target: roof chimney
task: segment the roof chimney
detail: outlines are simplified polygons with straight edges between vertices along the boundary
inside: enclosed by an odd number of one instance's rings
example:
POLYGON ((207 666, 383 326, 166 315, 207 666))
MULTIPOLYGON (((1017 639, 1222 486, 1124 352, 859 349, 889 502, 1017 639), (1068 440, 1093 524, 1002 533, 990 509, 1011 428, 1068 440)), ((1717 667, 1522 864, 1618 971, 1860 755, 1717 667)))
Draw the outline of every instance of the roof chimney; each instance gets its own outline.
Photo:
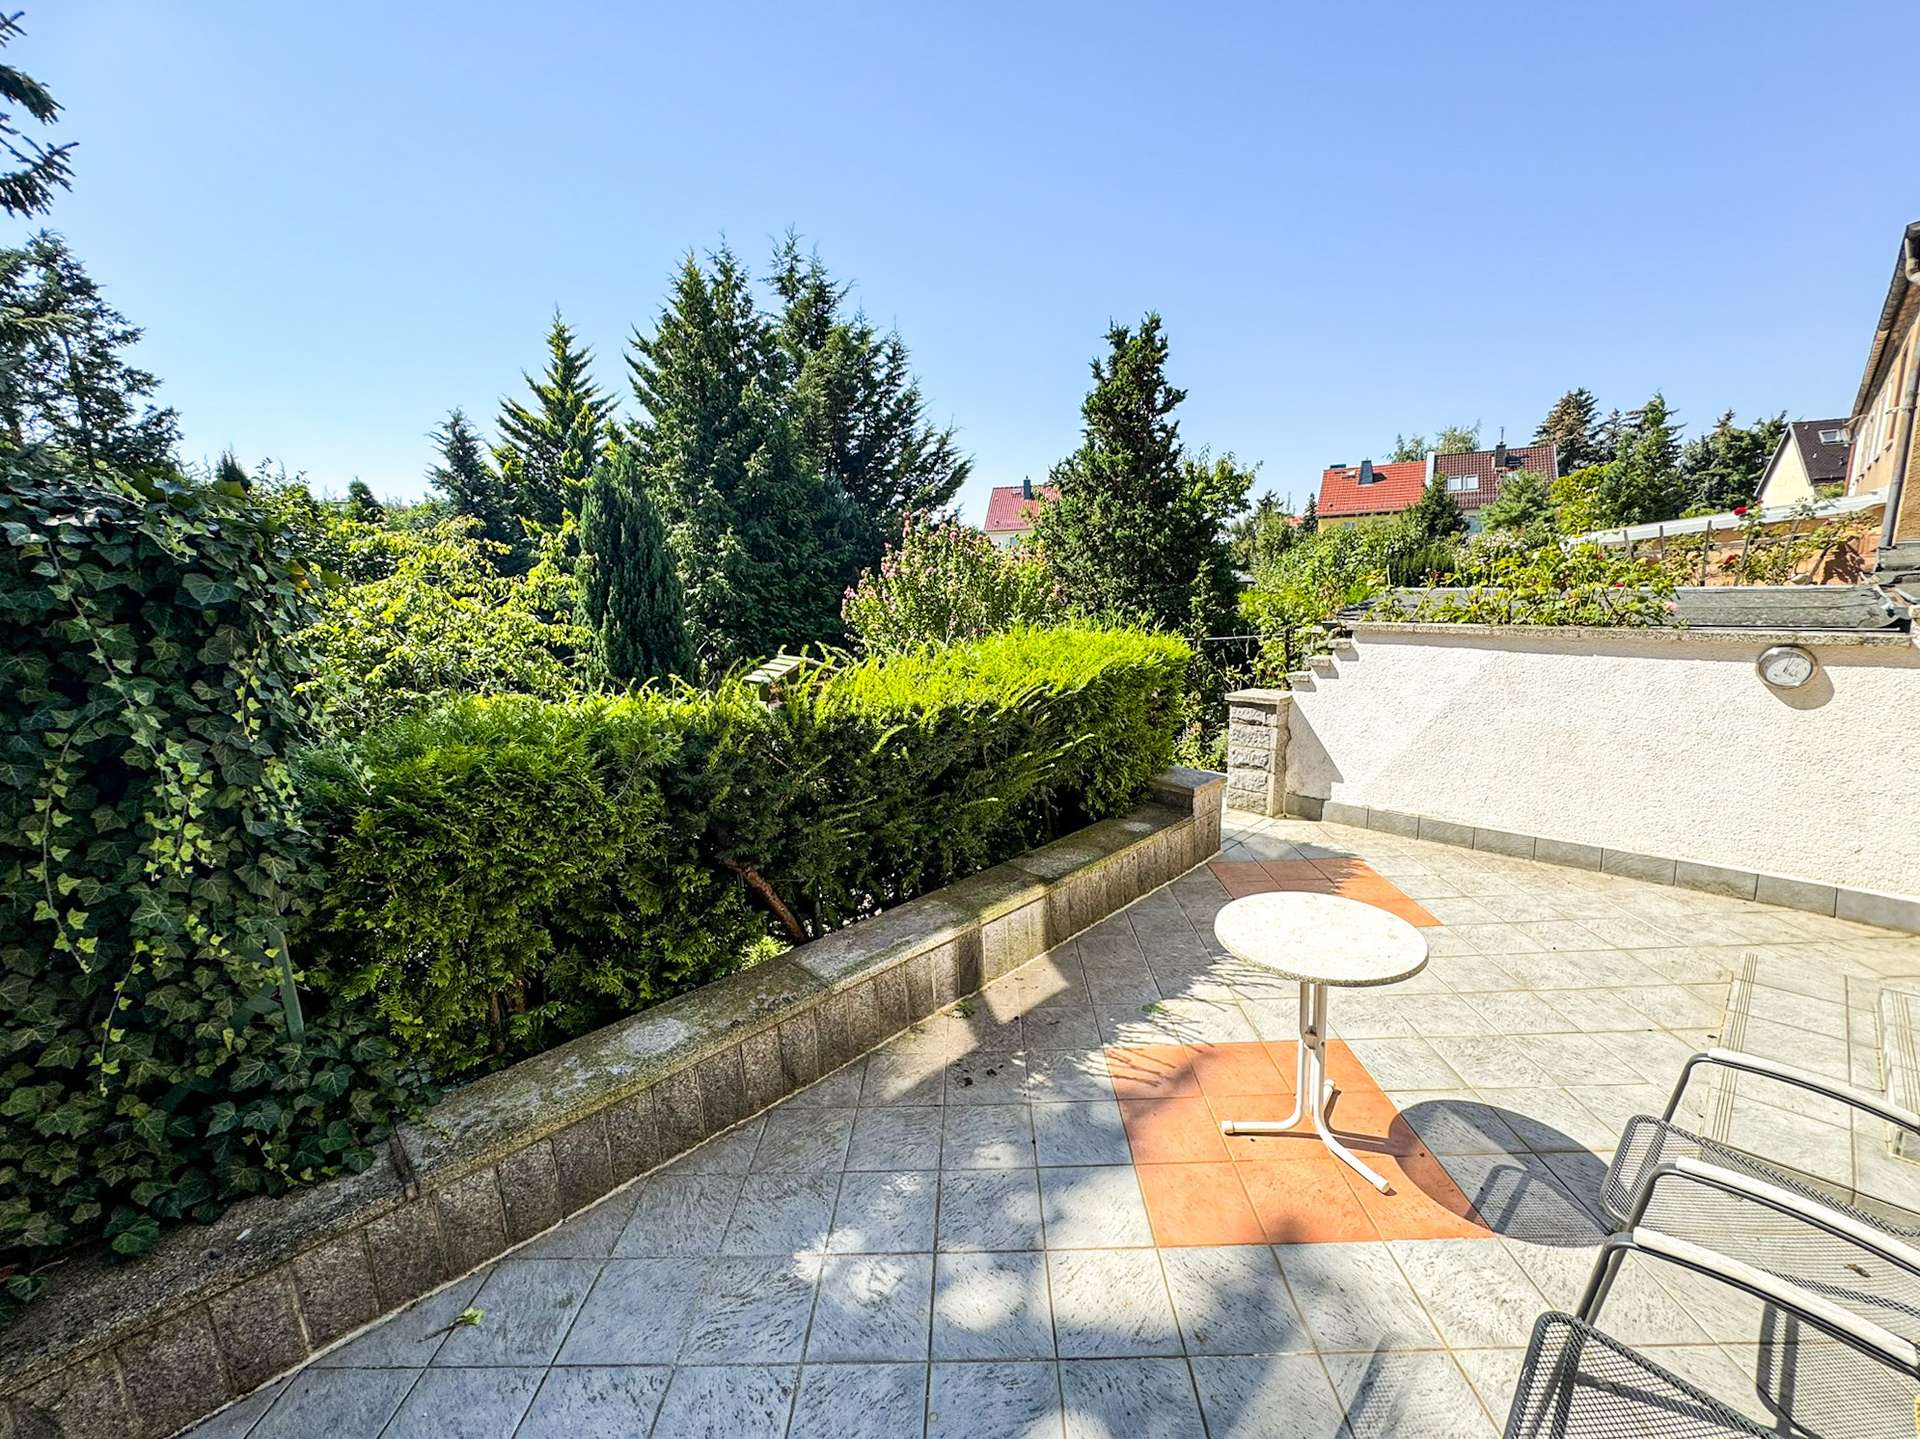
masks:
POLYGON ((1021 487, 1023 501, 1029 501, 1033 499, 1033 489, 1031 483, 1030 476, 1023 476, 1021 487))
POLYGON ((1496 445, 1494 452, 1494 466, 1496 470, 1506 468, 1508 452, 1503 437, 1496 445))
POLYGON ((1361 486, 1374 483, 1374 471, 1371 461, 1364 458, 1359 467, 1358 482, 1361 486))

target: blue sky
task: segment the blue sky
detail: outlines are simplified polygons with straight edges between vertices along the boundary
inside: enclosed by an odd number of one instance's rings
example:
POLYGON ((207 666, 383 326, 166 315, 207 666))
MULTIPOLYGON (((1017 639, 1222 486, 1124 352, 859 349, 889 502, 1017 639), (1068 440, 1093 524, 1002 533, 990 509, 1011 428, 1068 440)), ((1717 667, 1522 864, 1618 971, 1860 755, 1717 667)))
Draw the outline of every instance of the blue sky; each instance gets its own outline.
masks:
POLYGON ((620 355, 631 324, 651 324, 676 258, 725 238, 756 262, 791 225, 909 342, 935 416, 956 423, 977 464, 962 510, 977 520, 988 485, 1039 476, 1075 444, 1088 363, 1109 320, 1165 314, 1186 439, 1260 464, 1260 486, 1304 499, 1324 464, 1381 454, 1396 434, 1468 419, 1524 439, 1559 392, 1577 383, 1626 408, 1659 386, 1693 426, 1726 408, 1818 418, 1848 410, 1902 226, 1920 215, 1920 169, 1912 154, 1911 14, 1907 4, 1307 5, 625 5, 110 3, 31 4, 11 55, 67 104, 78 180, 50 217, 146 335, 141 354, 181 413, 189 456, 274 457, 336 494, 357 474, 384 495, 420 494, 431 426, 455 403, 487 421, 540 352, 556 304, 596 348, 601 375, 625 390, 620 355))

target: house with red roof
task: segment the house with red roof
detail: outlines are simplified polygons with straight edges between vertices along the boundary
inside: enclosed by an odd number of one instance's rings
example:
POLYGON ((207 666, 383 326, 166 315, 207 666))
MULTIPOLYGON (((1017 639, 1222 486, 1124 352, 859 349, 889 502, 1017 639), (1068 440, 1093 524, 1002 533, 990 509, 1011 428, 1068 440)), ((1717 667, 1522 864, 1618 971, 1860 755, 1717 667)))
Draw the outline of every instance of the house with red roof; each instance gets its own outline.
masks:
POLYGON ((1059 488, 1053 485, 1036 486, 1026 479, 1019 485, 994 487, 990 494, 983 530, 993 544, 1004 547, 1010 546, 1032 529, 1043 506, 1059 497, 1059 488))
POLYGON ((1387 518, 1413 506, 1436 475, 1445 477, 1447 487, 1467 517, 1471 529, 1480 529, 1478 511, 1495 498, 1507 477, 1528 470, 1551 482, 1558 478, 1557 455, 1551 443, 1507 447, 1504 442, 1488 450, 1443 454, 1429 453, 1425 459, 1379 464, 1364 460, 1357 466, 1337 464, 1324 469, 1315 507, 1321 524, 1358 524, 1387 518))

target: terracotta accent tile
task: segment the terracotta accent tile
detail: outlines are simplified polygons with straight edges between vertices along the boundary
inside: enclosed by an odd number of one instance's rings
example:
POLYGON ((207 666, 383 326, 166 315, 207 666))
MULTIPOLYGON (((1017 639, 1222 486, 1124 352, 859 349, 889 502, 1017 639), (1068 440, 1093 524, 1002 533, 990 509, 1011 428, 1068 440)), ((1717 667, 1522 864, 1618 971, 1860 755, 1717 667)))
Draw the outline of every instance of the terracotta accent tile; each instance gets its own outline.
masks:
MULTIPOLYGON (((1229 1156, 1238 1161, 1255 1160, 1272 1161, 1297 1159, 1323 1148, 1309 1117, 1303 1115, 1299 1123, 1284 1135, 1222 1135, 1229 1156)), ((1232 1096, 1208 1100, 1216 1120, 1259 1121, 1277 1123, 1288 1118, 1295 1101, 1291 1094, 1232 1096)))
POLYGON ((1295 1159, 1242 1162, 1235 1165, 1268 1243, 1339 1242, 1371 1241, 1380 1237, 1376 1226, 1344 1177, 1345 1166, 1323 1149, 1316 1136, 1312 1141, 1319 1153, 1295 1159))
POLYGON ((1221 1163, 1139 1164, 1136 1169, 1155 1241, 1163 1247, 1258 1244, 1266 1241, 1266 1229, 1242 1187, 1237 1165, 1221 1163))
POLYGON ((1229 1155, 1212 1110, 1204 1099, 1195 1097, 1173 1097, 1156 1099, 1122 1100, 1119 1105, 1135 1165, 1212 1161, 1225 1162, 1229 1155))
POLYGON ((1356 1151, 1405 1155, 1424 1149, 1417 1135, 1399 1116, 1399 1111, 1390 1099, 1378 1090, 1336 1088, 1335 1099, 1328 1112, 1328 1123, 1335 1136, 1356 1151))
POLYGON ((1229 897, 1235 899, 1247 897, 1254 894, 1272 892, 1279 888, 1278 884, 1263 876, 1242 880, 1222 880, 1221 882, 1229 897))
POLYGON ((1262 1045, 1256 1042, 1190 1045, 1192 1067, 1202 1094, 1212 1099, 1244 1095, 1286 1094, 1291 1092, 1290 1069, 1283 1071, 1276 1066, 1262 1045))
POLYGON ((1268 877, 1263 864, 1257 861, 1211 861, 1208 866, 1215 878, 1225 885, 1252 880, 1257 881, 1268 877))
POLYGON ((1190 1049, 1181 1045, 1141 1045, 1108 1048, 1106 1052, 1108 1067, 1116 1097, 1123 1100, 1201 1095, 1201 1091, 1192 1067, 1190 1049))
POLYGON ((1324 883, 1327 877, 1313 860, 1288 860, 1283 861, 1260 861, 1259 866, 1269 877, 1282 882, 1288 889, 1295 886, 1289 882, 1298 881, 1310 884, 1324 883))
POLYGON ((1376 871, 1359 859, 1349 856, 1324 856, 1307 861, 1322 875, 1336 882, 1348 881, 1363 876, 1378 877, 1376 871))
POLYGON ((1365 1162, 1390 1183, 1392 1193, 1381 1194, 1357 1174, 1347 1169, 1344 1178, 1384 1239, 1484 1238, 1491 1232, 1433 1155, 1420 1146, 1408 1154, 1361 1154, 1365 1162))
POLYGON ((1334 1040, 1325 1045, 1328 1076, 1334 1081, 1336 1088, 1355 1093, 1381 1093, 1380 1088, 1345 1042, 1334 1040))

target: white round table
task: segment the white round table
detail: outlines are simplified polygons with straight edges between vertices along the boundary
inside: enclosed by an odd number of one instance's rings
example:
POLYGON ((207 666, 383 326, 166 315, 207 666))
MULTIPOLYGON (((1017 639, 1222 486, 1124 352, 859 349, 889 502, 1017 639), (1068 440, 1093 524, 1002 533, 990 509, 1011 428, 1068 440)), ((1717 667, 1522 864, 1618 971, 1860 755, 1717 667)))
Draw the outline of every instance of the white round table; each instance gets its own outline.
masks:
POLYGON ((1220 1127, 1225 1134, 1277 1135, 1290 1132, 1310 1107, 1314 1127, 1330 1151, 1384 1193, 1389 1186, 1330 1133, 1326 1120, 1326 1100, 1333 1087, 1326 1076, 1325 1043, 1329 987, 1371 987, 1396 983, 1419 973, 1429 960, 1426 940, 1414 926, 1382 909, 1358 901, 1316 892, 1269 892, 1234 900, 1220 910, 1215 921, 1216 938, 1232 956, 1299 982, 1299 1049, 1296 1078, 1296 1108, 1285 1122, 1224 1120, 1220 1127))

